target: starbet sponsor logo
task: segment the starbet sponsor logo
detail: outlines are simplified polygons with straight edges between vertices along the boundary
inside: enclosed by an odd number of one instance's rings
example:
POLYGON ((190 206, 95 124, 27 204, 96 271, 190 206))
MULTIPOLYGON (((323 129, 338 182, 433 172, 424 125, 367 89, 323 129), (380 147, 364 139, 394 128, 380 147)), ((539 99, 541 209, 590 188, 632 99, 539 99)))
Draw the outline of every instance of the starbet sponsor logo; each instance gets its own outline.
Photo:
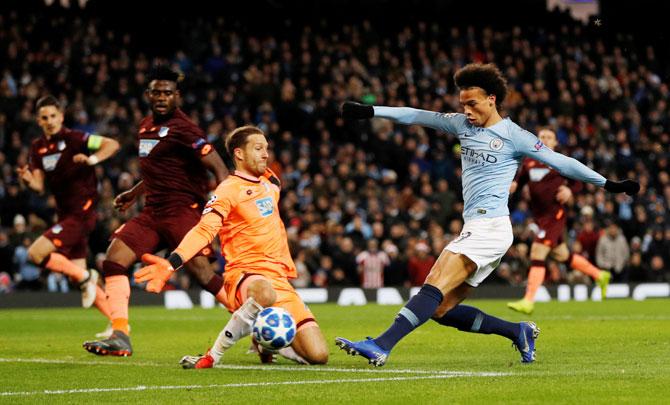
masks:
POLYGON ((475 150, 469 147, 461 146, 461 155, 462 159, 475 164, 485 165, 487 164, 493 164, 497 163, 497 157, 485 151, 481 151, 475 150))

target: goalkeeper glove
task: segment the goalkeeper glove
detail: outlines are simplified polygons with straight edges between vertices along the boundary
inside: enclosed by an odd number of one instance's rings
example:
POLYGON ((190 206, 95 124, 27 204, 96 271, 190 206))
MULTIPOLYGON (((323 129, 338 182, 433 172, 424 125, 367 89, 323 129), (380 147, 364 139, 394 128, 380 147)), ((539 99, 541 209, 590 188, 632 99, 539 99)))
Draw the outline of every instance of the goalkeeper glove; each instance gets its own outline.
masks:
POLYGON ((614 193, 621 193, 623 192, 630 196, 637 194, 640 190, 640 186, 638 182, 631 180, 625 180, 620 182, 607 180, 604 187, 607 191, 614 193))
POLYGON ((342 116, 345 120, 349 120, 368 119, 374 117, 374 110, 373 106, 361 104, 356 102, 346 101, 342 107, 342 116))
POLYGON ((172 274, 175 270, 168 260, 151 254, 144 254, 142 257, 142 262, 149 265, 144 267, 135 273, 134 278, 137 283, 148 281, 146 288, 147 291, 156 293, 160 293, 172 274))

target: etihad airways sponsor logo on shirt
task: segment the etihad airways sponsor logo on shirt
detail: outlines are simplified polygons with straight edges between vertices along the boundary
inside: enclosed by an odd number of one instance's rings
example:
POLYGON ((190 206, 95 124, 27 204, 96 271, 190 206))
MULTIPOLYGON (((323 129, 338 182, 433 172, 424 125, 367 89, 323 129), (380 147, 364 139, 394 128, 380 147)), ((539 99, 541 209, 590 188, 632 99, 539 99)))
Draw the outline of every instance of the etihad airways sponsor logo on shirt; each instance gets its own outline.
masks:
POLYGON ((462 159, 471 163, 483 165, 489 164, 493 164, 497 163, 497 157, 492 154, 479 150, 475 150, 469 147, 461 146, 461 155, 462 159))

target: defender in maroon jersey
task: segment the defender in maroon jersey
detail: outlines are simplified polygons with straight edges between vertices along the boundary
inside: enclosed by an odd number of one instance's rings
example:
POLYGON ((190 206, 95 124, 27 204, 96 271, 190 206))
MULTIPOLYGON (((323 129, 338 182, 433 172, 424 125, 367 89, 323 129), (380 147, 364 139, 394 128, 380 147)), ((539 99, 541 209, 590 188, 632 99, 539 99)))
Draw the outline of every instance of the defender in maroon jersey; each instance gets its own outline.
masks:
MULTIPOLYGON (((566 204, 573 198, 573 194, 581 190, 582 184, 562 177, 558 172, 538 161, 530 159, 525 159, 520 170, 510 188, 510 194, 528 184, 530 196, 530 205, 534 220, 539 229, 535 235, 535 239, 531 247, 531 267, 529 271, 526 293, 523 299, 506 304, 509 308, 519 312, 529 314, 533 312, 536 292, 543 283, 546 271, 545 262, 548 256, 559 262, 565 263, 572 268, 590 276, 600 285, 603 299, 606 294, 606 289, 612 274, 594 267, 585 257, 575 253, 571 253, 563 239, 566 223, 566 204)), ((557 144, 557 138, 555 133, 548 129, 542 129, 538 134, 539 140, 552 150, 557 144)))
MULTIPOLYGON (((173 250, 189 230, 199 222, 208 189, 207 170, 215 174, 217 185, 229 174, 220 156, 207 141, 203 132, 178 107, 180 94, 178 88, 181 75, 165 66, 158 66, 152 72, 145 94, 151 106, 152 114, 141 121, 138 131, 138 140, 141 180, 133 189, 120 194, 115 200, 115 207, 122 211, 130 207, 141 193, 145 195, 145 206, 140 214, 123 225, 114 232, 103 266, 107 295, 109 299, 112 316, 112 334, 105 340, 85 342, 83 346, 89 352, 100 355, 128 356, 132 354, 128 323, 128 306, 130 291, 128 268, 146 253, 153 253, 164 248, 173 250)), ((222 301, 226 295, 222 291, 223 279, 212 271, 208 258, 212 250, 207 247, 185 267, 194 274, 201 286, 222 301)))
POLYGON ((62 273, 79 283, 82 293, 82 306, 87 308, 94 304, 109 319, 109 310, 105 294, 97 284, 99 276, 95 270, 87 270, 86 262, 88 241, 88 236, 95 226, 96 220, 95 208, 98 200, 97 181, 93 166, 113 155, 119 148, 118 142, 110 138, 74 130, 63 127, 63 114, 60 104, 54 96, 45 96, 36 103, 37 121, 43 132, 42 136, 32 142, 30 153, 30 165, 16 169, 20 178, 30 189, 42 194, 47 184, 56 200, 58 222, 41 235, 29 248, 28 255, 31 261, 49 270, 62 273))

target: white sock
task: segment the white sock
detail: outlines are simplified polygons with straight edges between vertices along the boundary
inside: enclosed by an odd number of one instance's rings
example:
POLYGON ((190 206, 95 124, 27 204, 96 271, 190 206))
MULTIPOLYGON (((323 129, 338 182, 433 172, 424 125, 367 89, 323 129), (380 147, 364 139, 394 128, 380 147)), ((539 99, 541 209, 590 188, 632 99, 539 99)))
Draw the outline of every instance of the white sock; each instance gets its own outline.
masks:
POLYGON ((218 363, 224 352, 242 338, 250 334, 252 329, 252 326, 258 314, 263 308, 250 296, 233 314, 231 318, 218 336, 209 354, 213 357, 215 363, 218 363))
POLYGON ((278 353, 283 356, 283 357, 296 362, 296 363, 308 365, 310 363, 302 357, 296 353, 292 346, 288 346, 279 350, 278 353))

